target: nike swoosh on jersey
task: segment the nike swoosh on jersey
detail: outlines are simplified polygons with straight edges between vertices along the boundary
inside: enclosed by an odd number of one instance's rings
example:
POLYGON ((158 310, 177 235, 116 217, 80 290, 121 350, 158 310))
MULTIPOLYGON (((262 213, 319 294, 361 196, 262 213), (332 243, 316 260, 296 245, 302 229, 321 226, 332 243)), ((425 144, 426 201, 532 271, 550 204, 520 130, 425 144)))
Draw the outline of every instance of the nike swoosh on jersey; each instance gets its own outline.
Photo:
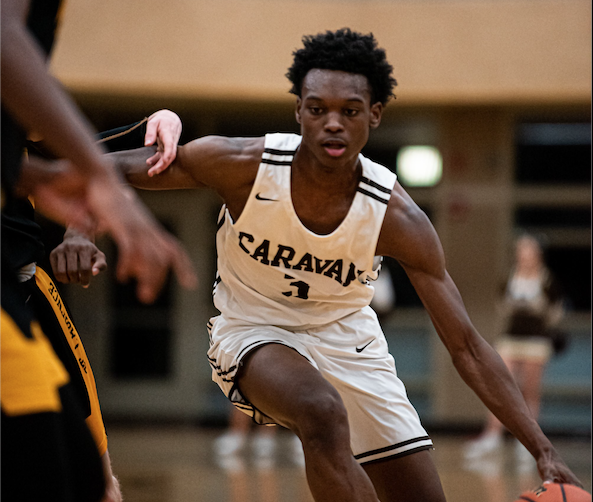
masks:
POLYGON ((359 353, 361 352, 367 347, 375 340, 373 339, 361 347, 356 347, 356 352, 359 353))
POLYGON ((268 198, 264 197, 261 196, 260 193, 257 193, 255 197, 257 200, 264 201, 277 201, 277 199, 268 198))

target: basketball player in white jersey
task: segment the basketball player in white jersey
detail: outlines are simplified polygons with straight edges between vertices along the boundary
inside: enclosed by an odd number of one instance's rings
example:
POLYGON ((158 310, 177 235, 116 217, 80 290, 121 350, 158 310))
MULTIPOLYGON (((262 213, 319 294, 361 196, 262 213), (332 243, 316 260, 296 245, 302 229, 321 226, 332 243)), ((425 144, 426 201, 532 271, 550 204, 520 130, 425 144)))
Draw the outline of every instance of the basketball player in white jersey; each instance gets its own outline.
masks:
POLYGON ((260 423, 276 423, 293 430, 303 442, 309 486, 316 501, 445 501, 444 493, 431 456, 432 443, 407 398, 376 316, 369 306, 378 269, 377 257, 390 256, 400 261, 425 306, 460 375, 488 407, 533 454, 543 479, 579 484, 538 426, 501 359, 473 327, 454 283, 446 271, 442 247, 430 221, 398 184, 394 173, 360 155, 371 130, 376 128, 395 84, 390 67, 372 35, 361 35, 346 29, 304 38, 304 48, 297 51, 288 75, 296 95, 296 116, 302 135, 272 134, 259 138, 204 137, 179 148, 176 163, 159 175, 148 177, 145 161, 153 152, 145 149, 118 154, 116 163, 134 186, 153 189, 212 187, 224 200, 217 234, 218 270, 213 299, 221 314, 209 323, 211 346, 208 354, 215 380, 233 403, 260 423))

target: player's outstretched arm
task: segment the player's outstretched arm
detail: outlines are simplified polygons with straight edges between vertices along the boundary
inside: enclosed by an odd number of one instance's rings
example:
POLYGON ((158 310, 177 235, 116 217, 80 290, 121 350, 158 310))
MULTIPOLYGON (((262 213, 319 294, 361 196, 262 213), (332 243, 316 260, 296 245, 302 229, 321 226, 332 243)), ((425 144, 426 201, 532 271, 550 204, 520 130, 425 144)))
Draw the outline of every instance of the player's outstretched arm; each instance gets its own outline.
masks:
POLYGON ((405 270, 428 313, 439 336, 450 353, 454 366, 462 378, 492 412, 531 453, 537 461, 539 472, 543 480, 570 483, 581 486, 579 481, 562 460, 531 414, 511 374, 495 350, 481 337, 472 324, 457 288, 446 270, 443 250, 435 230, 426 216, 416 205, 397 182, 389 204, 379 241, 377 254, 390 256, 398 260, 405 270))
MULTIPOLYGON (((65 283, 77 283, 85 287, 89 286, 91 278, 108 268, 105 254, 95 244, 95 238, 96 228, 90 228, 84 232, 71 226, 66 229, 62 242, 52 250, 49 257, 54 275, 58 281, 65 283)), ((150 168, 149 175, 154 168, 158 172, 169 166, 176 156, 176 151, 182 128, 181 120, 178 115, 169 110, 164 109, 156 112, 146 119, 146 131, 141 141, 147 145, 158 143, 157 153, 146 161, 150 168)), ((107 149, 111 146, 109 138, 121 141, 123 135, 130 138, 132 144, 135 134, 129 134, 135 127, 129 125, 127 129, 109 131, 101 134, 105 138, 107 149)))
POLYGON ((176 159, 167 169, 156 175, 151 176, 146 166, 146 161, 154 152, 154 147, 144 148, 112 153, 107 156, 113 161, 118 172, 122 174, 129 183, 137 188, 157 190, 209 187, 215 190, 225 201, 231 211, 240 212, 254 181, 264 148, 264 138, 232 138, 217 136, 205 136, 178 147, 176 159))
MULTIPOLYGON (((149 190, 164 190, 197 188, 205 185, 196 181, 189 172, 184 169, 177 158, 172 163, 166 170, 154 175, 150 174, 150 170, 147 164, 149 159, 156 155, 156 146, 150 146, 139 148, 114 152, 106 155, 111 160, 116 171, 121 174, 127 183, 137 188, 149 190)), ((178 147, 177 149, 178 153, 184 147, 178 147)))

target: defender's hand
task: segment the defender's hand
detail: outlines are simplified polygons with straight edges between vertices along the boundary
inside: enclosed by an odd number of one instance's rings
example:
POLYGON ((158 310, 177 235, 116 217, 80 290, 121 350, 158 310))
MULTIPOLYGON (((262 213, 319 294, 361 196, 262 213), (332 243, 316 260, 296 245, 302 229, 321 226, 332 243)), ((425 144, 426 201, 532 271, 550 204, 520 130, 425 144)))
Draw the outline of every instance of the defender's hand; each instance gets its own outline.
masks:
POLYGON ((157 153, 146 161, 150 168, 148 172, 150 177, 165 170, 175 160, 178 142, 182 131, 182 124, 180 119, 177 114, 169 110, 161 110, 151 115, 148 120, 145 138, 145 146, 149 146, 157 142, 157 153))
POLYGON ((21 175, 14 192, 22 198, 32 197, 35 202, 36 211, 61 224, 74 226, 84 232, 88 231, 93 227, 92 216, 86 200, 87 180, 66 161, 47 161, 34 156, 30 156, 22 161, 21 175))
POLYGON ((177 239, 165 231, 139 200, 135 192, 130 189, 97 180, 89 185, 88 192, 89 206, 98 223, 100 229, 108 232, 117 244, 119 253, 116 274, 118 280, 124 282, 131 278, 137 280, 137 296, 143 303, 152 303, 161 289, 170 270, 174 272, 180 284, 187 289, 195 287, 197 280, 191 261, 177 239))
POLYGON ((54 249, 50 254, 50 261, 53 272, 57 280, 63 283, 73 283, 80 284, 84 287, 88 287, 90 283, 91 278, 107 268, 107 264, 105 256, 88 237, 69 228, 65 235, 63 242, 54 249))

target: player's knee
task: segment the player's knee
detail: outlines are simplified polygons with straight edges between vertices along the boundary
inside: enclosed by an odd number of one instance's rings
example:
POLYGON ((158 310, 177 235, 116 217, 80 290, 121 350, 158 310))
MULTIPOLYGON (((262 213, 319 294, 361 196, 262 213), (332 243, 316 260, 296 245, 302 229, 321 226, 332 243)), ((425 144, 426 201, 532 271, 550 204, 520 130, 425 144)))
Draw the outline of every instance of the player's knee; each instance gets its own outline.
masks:
POLYGON ((344 441, 344 437, 349 436, 349 429, 346 409, 337 391, 333 391, 308 397, 302 407, 303 413, 298 425, 299 433, 303 442, 331 447, 331 443, 344 441))

